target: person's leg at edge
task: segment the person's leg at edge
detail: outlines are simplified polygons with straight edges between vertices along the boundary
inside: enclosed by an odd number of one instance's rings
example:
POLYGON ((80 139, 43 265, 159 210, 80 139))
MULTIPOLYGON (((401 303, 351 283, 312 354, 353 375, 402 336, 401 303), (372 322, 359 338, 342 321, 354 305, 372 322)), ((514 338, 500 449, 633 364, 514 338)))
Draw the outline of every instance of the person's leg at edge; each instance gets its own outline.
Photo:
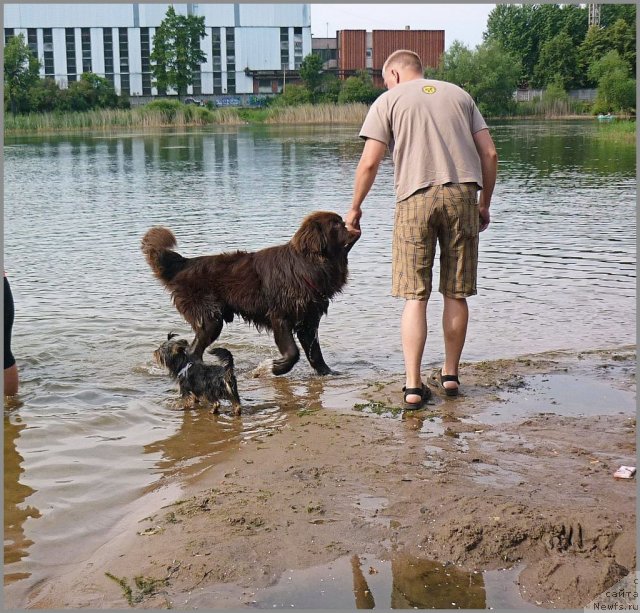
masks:
MULTIPOLYGON (((405 303, 401 319, 401 336, 406 375, 406 388, 418 388, 422 387, 421 370, 421 363, 427 336, 427 322, 426 315, 427 301, 408 299, 405 303)), ((411 403, 420 402, 420 397, 410 393, 406 398, 407 402, 411 403)))
MULTIPOLYGON (((457 299, 444 296, 444 302, 443 317, 442 321, 443 327, 445 350, 445 359, 442 371, 442 375, 458 375, 459 364, 462 352, 465 342, 469 315, 467 302, 465 298, 457 299)), ((444 387, 450 389, 454 389, 459 386, 453 381, 448 381, 443 383, 444 387)))
POLYGON ((17 366, 18 365, 14 364, 4 370, 4 396, 13 396, 17 394, 19 385, 19 378, 17 366))

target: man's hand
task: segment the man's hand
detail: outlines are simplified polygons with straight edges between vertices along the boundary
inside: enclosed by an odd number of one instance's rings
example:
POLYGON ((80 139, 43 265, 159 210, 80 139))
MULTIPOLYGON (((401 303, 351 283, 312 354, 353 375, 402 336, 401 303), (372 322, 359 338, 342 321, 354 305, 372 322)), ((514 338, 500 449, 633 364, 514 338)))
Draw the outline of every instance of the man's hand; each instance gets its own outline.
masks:
POLYGON ((347 213, 344 218, 347 229, 350 232, 361 236, 360 219, 362 215, 362 210, 350 209, 347 213))
POLYGON ((484 206, 480 204, 478 209, 480 218, 480 226, 479 231, 481 232, 485 230, 489 226, 490 222, 490 212, 489 207, 484 206))

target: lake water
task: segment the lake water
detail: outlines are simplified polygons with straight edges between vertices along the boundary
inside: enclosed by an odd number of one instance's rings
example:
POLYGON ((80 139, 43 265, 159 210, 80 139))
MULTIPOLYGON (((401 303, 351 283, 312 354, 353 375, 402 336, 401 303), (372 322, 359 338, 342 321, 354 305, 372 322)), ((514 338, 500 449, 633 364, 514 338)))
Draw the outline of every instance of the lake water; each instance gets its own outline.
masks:
MULTIPOLYGON (((219 341, 234 353, 245 412, 241 418, 175 411, 173 382, 152 363, 152 352, 170 331, 191 334, 165 292, 151 274, 139 249, 140 238, 151 225, 161 224, 173 229, 183 255, 259 248, 287 241, 307 213, 320 209, 345 213, 350 203, 353 177, 362 146, 355 127, 251 127, 108 135, 5 138, 4 262, 16 303, 13 345, 21 375, 21 396, 5 407, 5 578, 16 602, 36 583, 59 572, 61 559, 69 563, 82 559, 102 543, 141 496, 177 473, 194 473, 248 439, 285 423, 290 412, 320 403, 337 405, 357 383, 403 372, 398 329, 402 302, 390 297, 391 235, 394 208, 391 162, 386 159, 364 207, 363 236, 350 254, 350 284, 331 306, 319 329, 326 361, 342 375, 319 379, 303 360, 285 378, 253 378, 253 369, 276 353, 271 337, 237 321, 224 329, 219 341)), ((527 122, 491 126, 501 162, 492 208, 492 225, 481 237, 478 295, 470 300, 471 320, 463 360, 501 359, 554 349, 590 349, 635 344, 636 146, 605 143, 590 137, 596 122, 527 122)), ((444 352, 439 327, 443 300, 433 293, 425 367, 440 364, 444 352)))

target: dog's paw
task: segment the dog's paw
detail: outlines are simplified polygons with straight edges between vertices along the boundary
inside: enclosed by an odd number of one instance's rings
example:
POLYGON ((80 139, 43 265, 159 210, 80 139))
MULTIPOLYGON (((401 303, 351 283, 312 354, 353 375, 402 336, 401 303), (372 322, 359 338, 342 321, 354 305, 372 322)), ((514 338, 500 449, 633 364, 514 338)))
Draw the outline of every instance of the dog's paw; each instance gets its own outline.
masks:
POLYGON ((315 370, 317 374, 317 375, 322 376, 333 375, 337 375, 341 374, 340 372, 333 370, 327 366, 325 365, 324 367, 316 368, 315 370))
POLYGON ((272 373, 277 376, 282 375, 288 373, 292 369, 295 364, 295 361, 287 360, 283 359, 273 360, 272 373))

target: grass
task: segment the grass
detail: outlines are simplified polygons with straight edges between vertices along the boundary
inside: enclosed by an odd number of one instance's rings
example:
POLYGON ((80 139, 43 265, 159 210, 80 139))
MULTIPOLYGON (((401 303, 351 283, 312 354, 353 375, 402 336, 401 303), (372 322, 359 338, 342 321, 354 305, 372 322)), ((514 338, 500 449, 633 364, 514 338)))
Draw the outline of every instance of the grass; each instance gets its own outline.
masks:
POLYGON ((113 128, 137 128, 179 126, 193 126, 214 124, 237 125, 244 123, 235 109, 218 109, 214 110, 177 103, 169 105, 151 104, 130 109, 99 109, 83 112, 53 113, 33 113, 22 115, 5 114, 5 133, 44 132, 93 130, 103 130, 113 128))
POLYGON ((343 105, 333 104, 320 104, 316 105, 306 104, 297 106, 281 107, 276 106, 269 108, 266 123, 273 124, 302 124, 311 125, 318 124, 327 125, 362 124, 369 108, 366 104, 352 103, 343 105))
POLYGON ((589 115, 589 105, 577 100, 565 99, 545 100, 541 98, 535 98, 534 100, 521 102, 517 103, 514 115, 516 117, 524 117, 545 118, 549 119, 580 115, 589 115))
POLYGON ((617 120, 613 122, 603 123, 598 124, 598 129, 594 132, 593 136, 599 139, 606 140, 607 142, 626 143, 636 143, 636 121, 617 120))
POLYGON ((118 583, 123 591, 124 596, 131 607, 142 602, 146 598, 157 594, 159 590, 167 585, 167 579, 158 579, 150 577, 146 577, 140 576, 134 577, 134 581, 137 591, 135 592, 129 584, 126 578, 120 578, 106 571, 105 575, 110 579, 118 583))
POLYGON ((114 128, 141 128, 219 125, 268 124, 361 124, 369 107, 363 104, 331 105, 303 105, 295 107, 247 108, 233 108, 211 109, 183 104, 177 101, 159 100, 143 106, 126 109, 99 109, 83 112, 33 113, 15 116, 9 113, 5 114, 5 134, 11 135, 26 133, 67 132, 90 130, 108 130, 114 128))

